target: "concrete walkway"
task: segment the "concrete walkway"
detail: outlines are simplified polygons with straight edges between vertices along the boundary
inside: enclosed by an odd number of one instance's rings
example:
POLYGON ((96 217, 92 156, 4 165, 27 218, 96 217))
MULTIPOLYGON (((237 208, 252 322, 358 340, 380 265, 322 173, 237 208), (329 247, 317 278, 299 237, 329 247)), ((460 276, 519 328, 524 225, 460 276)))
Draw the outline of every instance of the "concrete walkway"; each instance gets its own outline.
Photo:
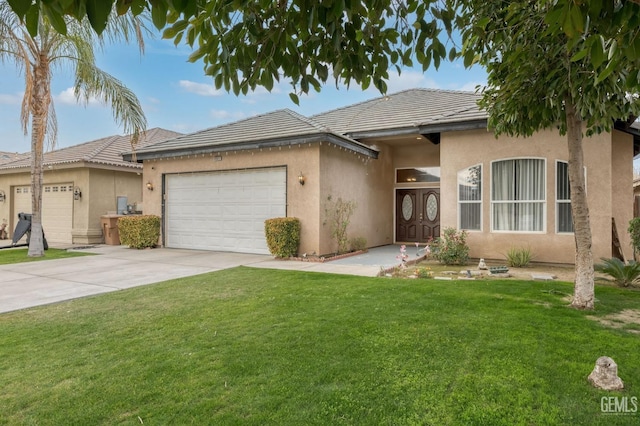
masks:
POLYGON ((398 246, 388 246, 371 249, 368 253, 343 259, 323 263, 275 260, 272 256, 234 253, 160 248, 149 250, 136 250, 121 246, 98 245, 90 248, 82 248, 77 250, 98 255, 4 265, 0 265, 0 312, 6 312, 98 294, 240 266, 346 274, 372 277, 377 275, 382 267, 392 266, 397 263, 395 257, 399 252, 398 246))

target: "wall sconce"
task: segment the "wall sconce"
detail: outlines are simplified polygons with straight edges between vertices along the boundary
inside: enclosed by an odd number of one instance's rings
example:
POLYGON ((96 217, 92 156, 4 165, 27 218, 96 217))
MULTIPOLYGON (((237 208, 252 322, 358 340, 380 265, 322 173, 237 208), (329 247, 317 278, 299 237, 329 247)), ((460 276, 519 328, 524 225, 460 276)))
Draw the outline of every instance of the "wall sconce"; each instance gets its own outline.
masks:
POLYGON ((6 195, 4 191, 2 190, 0 190, 0 203, 4 203, 6 199, 6 195))
POLYGON ((146 183, 146 187, 149 191, 153 191, 154 188, 152 183, 150 181, 146 183))
POLYGON ((302 173, 301 171, 298 177, 298 180, 300 184, 300 185, 304 185, 305 183, 305 178, 302 173))
POLYGON ((75 188, 74 186, 73 197, 74 195, 74 200, 80 200, 82 196, 82 194, 80 189, 77 185, 75 188))

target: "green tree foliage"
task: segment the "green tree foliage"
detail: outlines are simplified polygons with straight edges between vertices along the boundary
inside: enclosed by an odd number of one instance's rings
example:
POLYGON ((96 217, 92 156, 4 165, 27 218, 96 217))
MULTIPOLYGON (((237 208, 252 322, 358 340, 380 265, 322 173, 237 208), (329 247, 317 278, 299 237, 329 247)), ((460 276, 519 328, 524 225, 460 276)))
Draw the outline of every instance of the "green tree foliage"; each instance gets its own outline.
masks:
POLYGON ((636 22, 640 6, 626 1, 615 7, 604 6, 594 9, 596 18, 583 27, 576 11, 571 8, 560 10, 550 2, 489 2, 477 0, 460 0, 458 4, 460 12, 457 23, 463 34, 463 54, 466 64, 479 63, 486 67, 489 81, 479 104, 489 112, 489 126, 498 134, 529 136, 541 129, 556 128, 567 137, 569 157, 569 176, 576 248, 576 278, 572 306, 582 309, 591 309, 594 305, 594 269, 591 248, 592 240, 586 191, 582 141, 584 128, 588 135, 611 130, 615 122, 626 124, 640 114, 640 106, 637 97, 629 94, 629 88, 637 89, 638 57, 626 57, 615 47, 617 38, 633 33, 638 37, 638 28, 619 27, 616 32, 611 25, 618 19, 623 23, 636 22), (549 16, 556 16, 563 25, 549 22, 549 16), (575 17, 570 26, 563 12, 575 17), (607 60, 601 60, 602 52, 607 52, 607 60))
POLYGON ((302 0, 268 2, 255 0, 243 1, 172 0, 58 0, 36 1, 31 5, 19 0, 10 1, 17 14, 24 18, 31 32, 38 29, 30 23, 40 14, 48 16, 57 31, 64 33, 69 25, 62 17, 69 15, 80 19, 86 16, 95 30, 101 32, 110 18, 109 14, 114 4, 119 15, 131 11, 135 15, 149 8, 155 27, 164 29, 163 36, 178 44, 184 41, 194 49, 190 61, 203 61, 205 74, 213 78, 216 86, 239 95, 260 86, 271 89, 281 77, 289 78, 293 84, 292 101, 298 102, 297 94, 317 90, 330 79, 347 84, 354 82, 366 88, 372 84, 382 92, 386 92, 389 70, 412 66, 415 59, 426 68, 432 64, 437 67, 444 58, 455 56, 456 48, 448 49, 439 39, 443 28, 449 32, 454 14, 446 9, 431 6, 438 4, 436 0, 411 1, 375 0, 354 2, 345 0, 319 2, 302 0))

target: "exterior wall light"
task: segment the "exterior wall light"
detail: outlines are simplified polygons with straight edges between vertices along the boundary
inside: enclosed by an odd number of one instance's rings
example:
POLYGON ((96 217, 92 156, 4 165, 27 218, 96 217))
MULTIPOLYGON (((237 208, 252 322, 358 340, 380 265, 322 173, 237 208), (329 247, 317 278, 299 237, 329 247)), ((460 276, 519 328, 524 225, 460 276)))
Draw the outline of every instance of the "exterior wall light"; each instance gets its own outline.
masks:
POLYGON ((75 187, 74 188, 74 193, 73 191, 74 200, 80 200, 82 196, 82 193, 79 187, 77 186, 75 187))
POLYGON ((298 180, 300 184, 300 185, 304 185, 305 183, 305 178, 302 173, 301 171, 298 177, 298 180))
POLYGON ((0 190, 0 203, 4 203, 6 199, 6 195, 4 191, 2 190, 0 190))
POLYGON ((146 183, 146 187, 149 191, 153 191, 154 188, 152 183, 150 181, 146 183))

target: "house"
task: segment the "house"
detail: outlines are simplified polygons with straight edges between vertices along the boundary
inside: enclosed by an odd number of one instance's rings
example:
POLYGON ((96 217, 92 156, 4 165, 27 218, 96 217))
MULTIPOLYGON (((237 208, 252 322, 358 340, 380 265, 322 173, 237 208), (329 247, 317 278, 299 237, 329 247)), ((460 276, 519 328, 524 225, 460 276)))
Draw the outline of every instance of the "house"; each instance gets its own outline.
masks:
POLYGON ((3 164, 12 161, 14 161, 27 155, 23 153, 19 153, 0 151, 0 164, 3 164))
MULTIPOLYGON (((118 198, 125 207, 142 201, 142 165, 123 161, 121 152, 131 151, 130 137, 116 135, 45 153, 44 158, 43 212, 42 221, 46 237, 49 242, 59 243, 89 244, 103 242, 103 236, 100 216, 110 212, 118 211, 118 198)), ((18 218, 18 212, 31 213, 30 168, 30 153, 21 155, 0 164, 0 190, 5 194, 4 199, 0 204, 0 219, 6 219, 10 231, 14 231, 18 218)), ((143 146, 177 136, 181 133, 156 128, 148 130, 139 142, 138 146, 143 146)))
MULTIPOLYGON (((447 227, 467 230, 471 256, 502 260, 510 247, 529 247, 538 262, 573 263, 575 250, 568 185, 566 140, 553 130, 542 131, 529 138, 497 137, 487 129, 487 114, 477 108, 478 95, 470 92, 418 89, 396 93, 306 118, 289 110, 280 110, 156 143, 137 150, 137 161, 144 163, 143 176, 154 190, 143 191, 144 212, 162 216, 162 245, 172 247, 268 254, 264 236, 264 219, 289 215, 300 219, 302 228, 299 253, 334 253, 337 246, 331 236, 326 210, 336 198, 357 203, 348 230, 350 237, 364 237, 369 247, 395 243, 425 244, 447 227)), ((586 172, 595 258, 612 256, 615 239, 612 222, 617 223, 622 250, 630 256, 629 238, 624 231, 633 214, 632 159, 638 151, 640 136, 629 130, 625 123, 617 123, 616 130, 584 139, 586 172)))

